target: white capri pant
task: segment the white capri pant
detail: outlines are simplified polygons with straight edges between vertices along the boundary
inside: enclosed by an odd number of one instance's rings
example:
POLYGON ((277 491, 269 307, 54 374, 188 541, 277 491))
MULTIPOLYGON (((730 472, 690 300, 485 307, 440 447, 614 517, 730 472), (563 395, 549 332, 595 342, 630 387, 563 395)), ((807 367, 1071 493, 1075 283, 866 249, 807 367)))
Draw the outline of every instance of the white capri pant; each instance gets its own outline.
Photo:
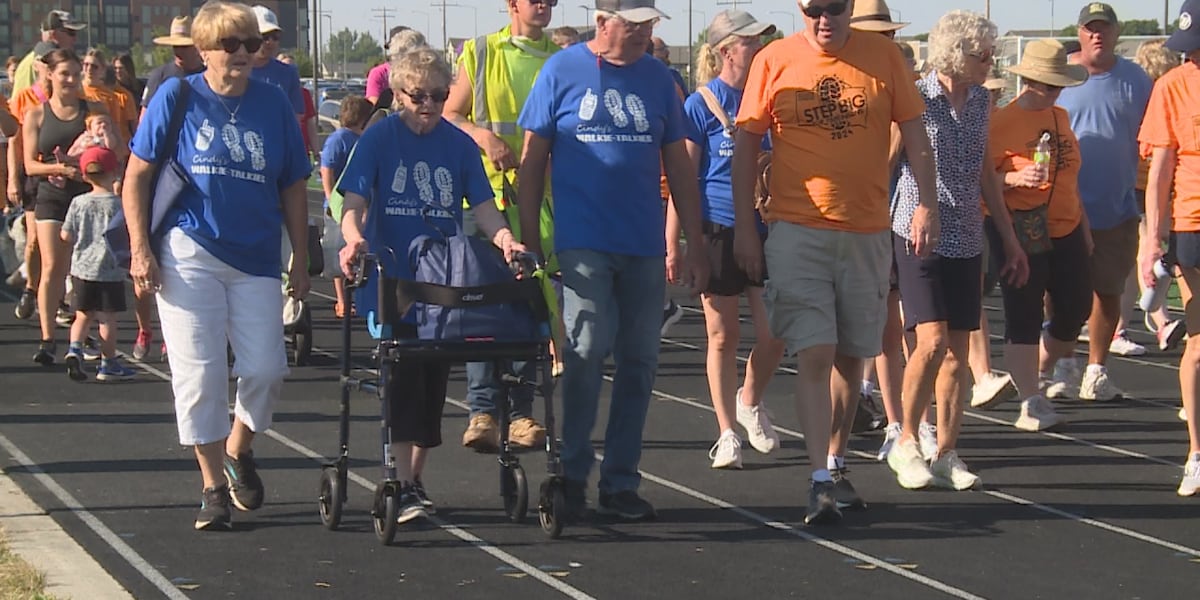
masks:
POLYGON ((231 430, 226 342, 233 348, 236 360, 233 371, 237 379, 235 415, 255 433, 263 432, 270 427, 275 403, 280 396, 283 379, 288 373, 282 318, 283 298, 279 278, 248 275, 217 259, 176 227, 165 235, 160 261, 162 286, 157 299, 164 341, 170 350, 168 354, 180 441, 184 445, 202 445, 226 439, 231 430))

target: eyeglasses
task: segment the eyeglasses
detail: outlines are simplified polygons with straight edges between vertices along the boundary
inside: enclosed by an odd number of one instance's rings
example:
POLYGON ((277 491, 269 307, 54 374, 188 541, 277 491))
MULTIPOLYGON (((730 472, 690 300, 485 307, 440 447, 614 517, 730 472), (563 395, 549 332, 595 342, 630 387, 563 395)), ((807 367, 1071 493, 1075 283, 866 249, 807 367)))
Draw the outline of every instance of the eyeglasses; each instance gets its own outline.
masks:
POLYGON ((823 6, 810 5, 802 9, 803 14, 812 19, 820 19, 824 14, 832 17, 842 15, 848 7, 847 1, 842 1, 823 6))
POLYGON ((527 0, 531 4, 541 4, 552 8, 558 6, 558 0, 527 0))
POLYGON ((262 39, 265 41, 279 42, 281 38, 281 33, 277 31, 276 32, 272 32, 262 35, 262 39))
POLYGON ((653 28, 659 23, 660 19, 658 18, 654 18, 650 20, 642 22, 633 22, 625 19, 617 15, 616 19, 625 25, 628 29, 647 28, 653 28))
POLYGON ((432 101, 432 103, 444 103, 448 98, 450 93, 448 89, 440 89, 429 92, 400 90, 401 92, 410 98, 414 104, 419 105, 425 104, 428 101, 432 101))
POLYGON ((220 48, 229 54, 233 54, 237 52, 240 47, 245 47, 246 51, 251 54, 255 53, 261 48, 263 40, 257 37, 242 39, 234 37, 227 37, 219 40, 220 48))
POLYGON ((990 63, 994 61, 994 51, 986 51, 988 52, 976 53, 967 53, 967 55, 978 60, 982 63, 990 63))

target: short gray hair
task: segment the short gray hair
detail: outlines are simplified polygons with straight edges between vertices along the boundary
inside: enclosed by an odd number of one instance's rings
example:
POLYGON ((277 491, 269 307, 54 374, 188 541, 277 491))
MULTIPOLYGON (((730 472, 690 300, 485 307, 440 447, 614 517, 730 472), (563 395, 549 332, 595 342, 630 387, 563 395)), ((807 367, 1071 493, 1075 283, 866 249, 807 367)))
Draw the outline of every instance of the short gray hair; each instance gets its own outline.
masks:
POLYGON ((969 11, 953 10, 940 18, 930 31, 928 41, 928 56, 926 64, 940 73, 953 77, 965 73, 967 54, 981 52, 986 46, 993 46, 998 35, 998 31, 995 24, 981 15, 969 11))
POLYGON ((395 33, 389 40, 387 49, 389 62, 393 61, 408 53, 428 45, 425 36, 419 31, 412 29, 408 29, 395 33))

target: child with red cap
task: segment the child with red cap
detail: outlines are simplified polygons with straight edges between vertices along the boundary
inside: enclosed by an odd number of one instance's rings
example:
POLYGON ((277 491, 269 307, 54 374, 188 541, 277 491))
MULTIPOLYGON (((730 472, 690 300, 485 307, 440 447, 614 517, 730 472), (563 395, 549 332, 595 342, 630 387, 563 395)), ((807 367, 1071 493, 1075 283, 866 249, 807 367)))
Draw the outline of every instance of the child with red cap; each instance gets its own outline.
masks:
POLYGON ((106 228, 121 205, 121 200, 113 191, 119 165, 117 155, 104 146, 94 146, 86 149, 80 157, 80 170, 84 178, 92 187, 91 192, 74 197, 70 204, 61 232, 62 240, 73 245, 70 273, 72 281, 71 305, 77 314, 71 329, 70 346, 65 358, 68 376, 75 381, 85 381, 87 376, 83 369, 83 344, 92 320, 99 323, 102 361, 96 376, 101 381, 127 380, 135 376, 137 372, 122 364, 116 353, 117 315, 126 310, 125 291, 126 270, 120 266, 108 246, 104 236, 106 228))

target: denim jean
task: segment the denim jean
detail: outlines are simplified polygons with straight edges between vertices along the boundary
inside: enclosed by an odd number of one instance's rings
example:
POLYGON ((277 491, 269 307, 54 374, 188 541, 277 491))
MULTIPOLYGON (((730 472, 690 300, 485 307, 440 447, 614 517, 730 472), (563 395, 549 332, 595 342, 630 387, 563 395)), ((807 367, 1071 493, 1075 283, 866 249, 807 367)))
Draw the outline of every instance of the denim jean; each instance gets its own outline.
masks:
POLYGON ((566 478, 585 482, 595 458, 591 437, 596 421, 605 360, 612 353, 615 364, 614 380, 604 443, 604 458, 600 468, 599 490, 608 494, 637 489, 640 483, 638 468, 642 448, 643 432, 657 367, 665 280, 664 259, 660 256, 643 257, 613 254, 573 248, 559 254, 564 286, 563 318, 566 330, 565 369, 562 379, 563 416, 562 421, 562 457, 566 478))
MULTIPOLYGON (((466 363, 467 391, 467 401, 472 416, 483 413, 489 414, 498 420, 499 416, 497 407, 505 391, 497 380, 492 361, 466 363)), ((534 392, 532 388, 525 386, 512 389, 509 396, 510 408, 510 418, 514 420, 525 417, 533 417, 533 405, 534 392)), ((530 361, 516 361, 511 363, 512 371, 532 382, 537 378, 537 363, 530 361)))

